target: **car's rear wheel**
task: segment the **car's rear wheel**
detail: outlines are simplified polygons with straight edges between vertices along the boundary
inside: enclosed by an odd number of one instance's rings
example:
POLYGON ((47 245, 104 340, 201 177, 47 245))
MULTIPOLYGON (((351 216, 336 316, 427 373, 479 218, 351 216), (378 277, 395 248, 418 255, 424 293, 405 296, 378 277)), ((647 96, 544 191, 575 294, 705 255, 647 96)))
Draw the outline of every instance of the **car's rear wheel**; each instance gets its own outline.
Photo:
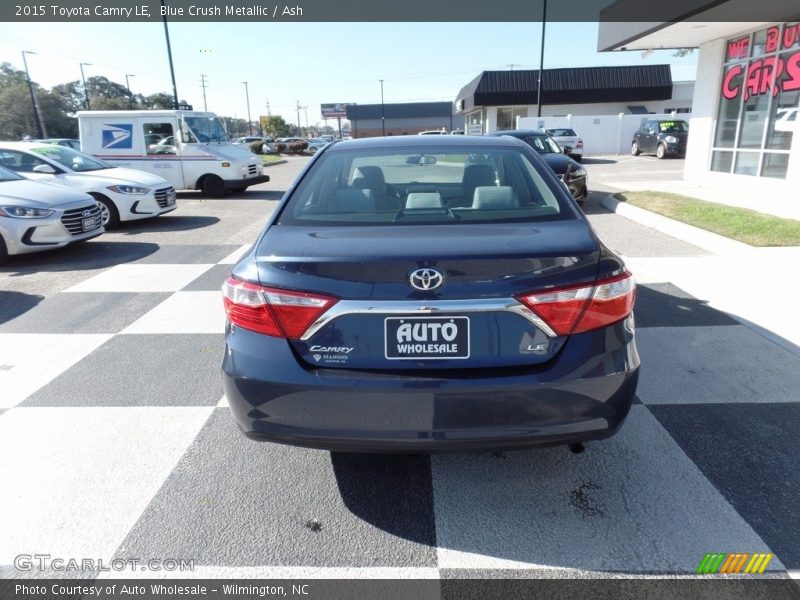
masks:
POLYGON ((656 154, 657 158, 661 159, 665 158, 666 154, 666 148, 664 144, 659 144, 656 150, 656 154))
POLYGON ((219 197, 224 195, 226 190, 222 179, 218 175, 209 174, 204 177, 202 185, 202 190, 204 194, 214 197, 219 197))
POLYGON ((112 229, 118 226, 120 222, 119 211, 113 202, 109 198, 99 195, 93 195, 93 196, 100 206, 102 223, 106 230, 112 229))
POLYGON ((640 150, 639 146, 638 141, 634 140, 632 143, 631 148, 631 153, 633 156, 637 156, 640 154, 640 150))

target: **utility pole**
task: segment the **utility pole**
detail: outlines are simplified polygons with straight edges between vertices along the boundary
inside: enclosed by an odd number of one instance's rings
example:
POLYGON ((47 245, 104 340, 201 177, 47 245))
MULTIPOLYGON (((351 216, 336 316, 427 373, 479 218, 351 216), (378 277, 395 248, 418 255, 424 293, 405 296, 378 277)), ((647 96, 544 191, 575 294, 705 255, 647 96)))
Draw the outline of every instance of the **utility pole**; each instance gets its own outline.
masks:
POLYGON ((249 93, 248 83, 249 82, 245 81, 241 83, 243 83, 245 87, 246 93, 247 108, 248 122, 248 127, 249 135, 252 136, 252 125, 250 108, 249 93))
POLYGON ((28 85, 31 98, 32 105, 35 123, 37 128, 37 134, 40 139, 48 137, 43 123, 34 89, 30 78, 25 54, 37 54, 32 51, 22 51, 22 56, 28 85))
POLYGON ((179 103, 172 57, 170 41, 165 7, 165 0, 159 0, 162 8, 163 20, 168 57, 172 83, 174 104, 173 108, 176 110, 179 108, 179 103))
POLYGON ((382 135, 384 136, 386 135, 385 126, 385 121, 384 98, 384 88, 383 86, 384 80, 380 78, 381 96, 381 115, 382 135))
POLYGON ((85 99, 85 106, 86 110, 90 110, 90 101, 83 68, 85 66, 91 66, 91 63, 80 62, 80 68, 83 86, 85 99))
POLYGON ((267 100, 266 105, 268 116, 269 117, 271 117, 270 106, 270 102, 268 101, 267 100))
POLYGON ((538 75, 537 96, 537 117, 541 117, 541 104, 542 92, 543 70, 544 61, 545 41, 546 16, 547 8, 547 0, 543 0, 543 10, 542 31, 542 35, 540 55, 540 65, 538 75))
POLYGON ((301 137, 301 133, 300 112, 300 106, 299 101, 300 100, 296 101, 297 119, 297 128, 298 132, 297 137, 301 137))
POLYGON ((507 66, 513 71, 515 66, 522 66, 522 65, 514 63, 512 63, 504 65, 507 66))
POLYGON ((129 101, 129 109, 133 110, 133 96, 130 88, 129 77, 135 77, 135 75, 133 74, 125 74, 126 82, 126 86, 128 91, 129 101))
POLYGON ((304 113, 305 117, 305 121, 307 136, 308 134, 309 128, 308 121, 307 110, 308 106, 303 106, 304 113))
POLYGON ((203 96, 204 106, 204 111, 207 111, 206 90, 206 86, 205 75, 201 73, 201 84, 203 96))

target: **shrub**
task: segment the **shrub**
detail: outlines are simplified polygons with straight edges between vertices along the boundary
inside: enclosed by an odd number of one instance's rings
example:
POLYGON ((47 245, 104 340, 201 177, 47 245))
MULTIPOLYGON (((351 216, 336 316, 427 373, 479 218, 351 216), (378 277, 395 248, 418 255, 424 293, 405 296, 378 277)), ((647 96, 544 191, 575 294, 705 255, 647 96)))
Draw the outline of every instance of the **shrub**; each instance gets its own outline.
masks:
POLYGON ((296 154, 301 154, 306 150, 308 146, 308 142, 304 141, 295 141, 289 144, 289 152, 296 154))
POLYGON ((253 141, 255 142, 250 143, 249 147, 250 151, 256 154, 264 154, 263 150, 264 142, 262 141, 253 141))
POLYGON ((277 153, 283 153, 287 151, 287 147, 285 143, 280 142, 276 142, 274 146, 277 153))

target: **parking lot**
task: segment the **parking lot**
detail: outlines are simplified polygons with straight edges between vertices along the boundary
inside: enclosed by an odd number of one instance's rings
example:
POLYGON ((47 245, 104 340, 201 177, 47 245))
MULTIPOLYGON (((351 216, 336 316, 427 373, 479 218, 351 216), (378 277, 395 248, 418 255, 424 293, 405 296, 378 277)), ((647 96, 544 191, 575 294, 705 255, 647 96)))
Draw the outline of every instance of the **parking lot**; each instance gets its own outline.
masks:
POLYGON ((586 157, 592 191, 584 210, 604 242, 642 269, 636 309, 638 344, 643 363, 637 401, 620 434, 574 455, 565 447, 502 453, 420 456, 378 456, 335 453, 253 442, 241 436, 228 413, 220 379, 224 318, 219 289, 234 262, 247 248, 306 158, 269 168, 271 182, 223 199, 202 199, 192 192, 179 193, 179 209, 156 220, 132 223, 84 244, 56 252, 15 258, 0 269, 0 481, 14 483, 0 489, 0 577, 41 575, 14 567, 16 555, 42 553, 58 557, 194 559, 195 571, 177 573, 182 577, 574 577, 694 573, 706 552, 775 553, 766 571, 781 576, 800 569, 800 518, 798 514, 800 447, 800 350, 788 342, 782 345, 669 281, 653 277, 650 264, 711 257, 709 252, 604 210, 598 203, 604 192, 640 177, 673 177, 684 161, 625 157, 586 157))

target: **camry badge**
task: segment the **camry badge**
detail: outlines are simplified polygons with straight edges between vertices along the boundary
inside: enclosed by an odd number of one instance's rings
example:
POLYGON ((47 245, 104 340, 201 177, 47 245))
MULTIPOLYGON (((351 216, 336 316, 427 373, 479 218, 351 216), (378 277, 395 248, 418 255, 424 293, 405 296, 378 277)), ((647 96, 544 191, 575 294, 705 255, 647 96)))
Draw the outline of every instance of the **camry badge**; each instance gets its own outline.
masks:
POLYGON ((429 291, 438 288, 443 284, 444 278, 442 274, 438 270, 431 268, 422 268, 413 271, 410 273, 409 278, 410 285, 415 289, 422 291, 429 291))

